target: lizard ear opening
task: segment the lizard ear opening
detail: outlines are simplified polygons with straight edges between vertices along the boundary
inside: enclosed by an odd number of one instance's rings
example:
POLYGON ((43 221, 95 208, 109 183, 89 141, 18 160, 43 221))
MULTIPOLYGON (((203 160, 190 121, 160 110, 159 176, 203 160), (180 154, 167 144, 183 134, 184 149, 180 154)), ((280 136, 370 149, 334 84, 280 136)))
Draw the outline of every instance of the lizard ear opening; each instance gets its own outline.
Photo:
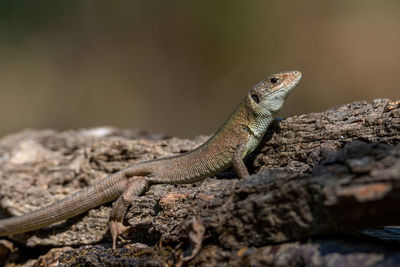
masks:
POLYGON ((258 104, 260 102, 259 97, 255 94, 251 94, 250 96, 253 101, 258 104))

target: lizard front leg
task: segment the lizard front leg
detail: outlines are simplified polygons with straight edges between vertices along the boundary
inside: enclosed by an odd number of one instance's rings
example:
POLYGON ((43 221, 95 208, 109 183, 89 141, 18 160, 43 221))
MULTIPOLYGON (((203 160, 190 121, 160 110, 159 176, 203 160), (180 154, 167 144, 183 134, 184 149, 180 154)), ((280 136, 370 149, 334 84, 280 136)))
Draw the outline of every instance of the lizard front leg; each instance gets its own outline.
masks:
POLYGON ((232 165, 234 170, 240 179, 250 176, 248 170, 243 161, 243 157, 246 147, 246 143, 241 143, 243 144, 238 145, 235 151, 234 155, 232 159, 232 165))
POLYGON ((129 227, 123 225, 123 221, 129 206, 137 197, 141 195, 148 190, 149 185, 147 177, 139 176, 135 176, 130 178, 125 190, 120 196, 113 204, 110 216, 109 223, 109 228, 111 233, 112 239, 112 248, 115 249, 117 237, 121 234, 127 231, 129 227))

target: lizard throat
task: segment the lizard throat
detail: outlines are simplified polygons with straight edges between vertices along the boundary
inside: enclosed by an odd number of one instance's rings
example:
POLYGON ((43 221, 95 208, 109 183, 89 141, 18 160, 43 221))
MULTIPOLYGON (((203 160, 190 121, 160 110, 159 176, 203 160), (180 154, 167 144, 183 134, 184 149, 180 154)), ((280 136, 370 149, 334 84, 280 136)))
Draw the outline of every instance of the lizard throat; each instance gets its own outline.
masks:
POLYGON ((248 129, 249 127, 249 129, 255 137, 261 139, 271 123, 273 119, 272 116, 258 116, 260 117, 256 117, 253 123, 249 124, 248 129))

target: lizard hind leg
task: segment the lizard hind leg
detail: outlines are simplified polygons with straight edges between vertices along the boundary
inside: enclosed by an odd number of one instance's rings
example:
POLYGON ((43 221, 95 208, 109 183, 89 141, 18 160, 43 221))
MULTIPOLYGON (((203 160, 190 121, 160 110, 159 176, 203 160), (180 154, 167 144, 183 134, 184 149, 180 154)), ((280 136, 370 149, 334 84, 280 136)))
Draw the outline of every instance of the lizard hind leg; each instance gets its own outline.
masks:
POLYGON ((117 200, 113 204, 110 216, 109 223, 109 228, 111 233, 112 239, 112 248, 115 249, 118 236, 129 230, 129 227, 123 225, 123 221, 129 206, 136 198, 144 193, 148 190, 149 185, 147 177, 139 176, 135 176, 130 178, 126 188, 117 200))

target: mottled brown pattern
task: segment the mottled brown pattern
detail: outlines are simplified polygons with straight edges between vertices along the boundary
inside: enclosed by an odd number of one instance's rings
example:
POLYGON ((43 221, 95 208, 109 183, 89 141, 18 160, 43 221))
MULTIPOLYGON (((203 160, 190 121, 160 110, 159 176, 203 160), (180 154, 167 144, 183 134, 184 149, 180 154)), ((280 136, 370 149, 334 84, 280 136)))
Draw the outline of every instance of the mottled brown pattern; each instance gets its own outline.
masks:
MULTIPOLYGON (((199 148, 182 155, 144 162, 131 166, 108 177, 64 199, 49 206, 22 216, 0 220, 0 236, 11 235, 37 229, 55 222, 73 217, 101 204, 111 201, 119 197, 113 208, 110 218, 110 229, 113 239, 113 247, 115 247, 117 236, 128 229, 122 224, 128 205, 136 197, 143 194, 153 184, 166 183, 170 184, 189 183, 200 180, 213 175, 225 169, 231 165, 235 151, 240 145, 246 145, 244 151, 236 161, 240 160, 255 149, 273 118, 282 106, 287 97, 301 79, 301 72, 294 71, 272 75, 252 88, 237 109, 215 135, 199 148), (253 135, 242 126, 248 126, 253 135)), ((240 174, 247 173, 240 170, 236 172, 240 174)))

